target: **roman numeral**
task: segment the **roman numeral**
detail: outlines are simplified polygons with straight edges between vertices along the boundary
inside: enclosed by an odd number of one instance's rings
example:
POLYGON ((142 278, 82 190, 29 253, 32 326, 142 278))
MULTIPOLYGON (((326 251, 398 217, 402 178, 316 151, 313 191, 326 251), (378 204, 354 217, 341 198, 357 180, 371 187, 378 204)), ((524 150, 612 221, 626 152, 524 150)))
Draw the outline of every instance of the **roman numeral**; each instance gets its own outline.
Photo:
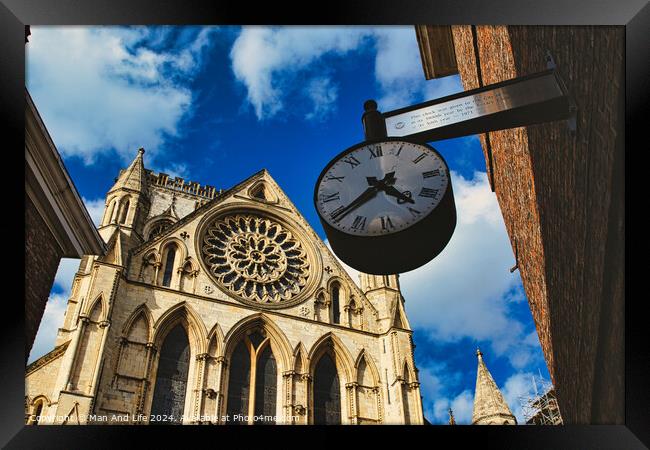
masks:
POLYGON ((339 200, 339 192, 335 192, 337 193, 329 194, 330 195, 323 194, 321 200, 325 203, 335 200, 339 200))
POLYGON ((434 169, 436 170, 424 172, 422 173, 423 177, 423 178, 427 178, 440 175, 440 170, 438 169, 434 169))
POLYGON ((399 156, 401 152, 404 145, 405 144, 401 144, 398 150, 395 154, 395 156, 399 156))
POLYGON ((419 196, 424 197, 434 198, 437 194, 440 191, 437 189, 432 189, 428 188, 424 187, 426 188, 422 188, 421 193, 420 191, 419 196))
POLYGON ((380 216, 382 230, 388 231, 391 228, 395 228, 389 216, 380 216))
POLYGON ((336 180, 342 183, 345 176, 341 176, 339 177, 332 175, 328 175, 325 181, 331 181, 336 180))
POLYGON ((383 151, 381 145, 377 145, 369 147, 368 146, 368 151, 369 149, 371 155, 370 158, 371 159, 383 156, 383 151), (374 150, 373 152, 373 148, 374 146, 374 150))
POLYGON ((358 230, 364 230, 366 225, 366 217, 362 216, 356 216, 352 224, 352 228, 358 230))
POLYGON ((350 156, 342 160, 344 162, 351 165, 352 168, 354 168, 359 165, 360 165, 360 161, 355 158, 354 156, 350 156))
POLYGON ((335 221, 337 221, 336 220, 338 216, 345 208, 344 206, 339 206, 337 209, 333 210, 330 214, 330 218, 335 221))
POLYGON ((423 153, 417 157, 413 162, 415 164, 419 163, 420 161, 426 157, 426 153, 423 153))
POLYGON ((415 217, 416 216, 422 213, 414 208, 408 207, 409 212, 415 217))

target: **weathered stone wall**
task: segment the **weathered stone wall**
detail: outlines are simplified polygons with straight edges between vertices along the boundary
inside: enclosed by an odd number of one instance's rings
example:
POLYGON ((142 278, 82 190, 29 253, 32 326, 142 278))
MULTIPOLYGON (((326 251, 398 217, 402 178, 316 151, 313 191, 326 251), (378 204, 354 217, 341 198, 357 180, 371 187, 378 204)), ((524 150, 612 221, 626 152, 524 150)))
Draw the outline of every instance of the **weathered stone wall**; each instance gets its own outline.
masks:
MULTIPOLYGON (((88 413, 106 417, 116 414, 147 414, 151 409, 160 352, 166 333, 180 323, 188 334, 190 355, 184 411, 186 423, 193 423, 197 414, 223 414, 229 379, 228 365, 234 345, 251 329, 260 329, 270 337, 270 345, 277 363, 277 417, 297 416, 296 423, 310 423, 313 406, 312 389, 315 366, 324 351, 332 354, 338 371, 342 423, 423 423, 422 406, 414 361, 411 333, 406 324, 395 328, 389 315, 401 297, 393 285, 382 298, 377 288, 371 298, 367 298, 266 172, 261 172, 212 208, 178 222, 161 235, 135 248, 126 268, 114 263, 110 256, 85 261, 76 277, 64 328, 56 341, 68 345, 51 388, 52 396, 59 399, 57 413, 71 416, 68 423, 104 423, 100 418, 88 419, 88 413), (250 305, 243 302, 206 272, 200 242, 204 216, 241 209, 276 218, 300 241, 309 262, 309 277, 297 303, 283 308, 269 308, 260 304, 250 305), (164 257, 166 246, 173 242, 178 249, 169 286, 161 286, 160 279, 146 270, 163 270, 167 263, 164 257), (332 287, 336 282, 340 287, 340 323, 331 323, 332 287), (264 199, 250 197, 250 188, 261 182, 271 197, 264 199), (403 392, 408 400, 406 407, 401 400, 403 392)), ((161 193, 155 189, 152 202, 161 193)), ((123 240, 134 239, 124 233, 123 240)))

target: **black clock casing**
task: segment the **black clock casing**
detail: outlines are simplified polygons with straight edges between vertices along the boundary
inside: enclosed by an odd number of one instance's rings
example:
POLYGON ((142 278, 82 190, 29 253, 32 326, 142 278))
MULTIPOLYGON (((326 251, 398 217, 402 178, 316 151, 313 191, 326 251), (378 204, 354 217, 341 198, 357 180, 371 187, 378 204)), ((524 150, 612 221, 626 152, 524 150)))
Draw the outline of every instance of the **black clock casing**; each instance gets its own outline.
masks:
POLYGON ((423 265, 435 258, 445 248, 454 232, 456 224, 456 211, 449 169, 444 159, 434 148, 426 144, 414 143, 402 138, 380 138, 382 139, 364 141, 349 148, 337 155, 322 171, 317 181, 314 192, 314 204, 325 232, 333 251, 343 262, 356 269, 365 273, 383 275, 407 272, 423 265), (334 164, 340 161, 349 154, 362 147, 374 144, 392 143, 407 142, 412 145, 423 147, 434 153, 441 162, 448 178, 447 186, 444 193, 435 208, 428 212, 426 216, 402 230, 388 234, 375 235, 371 236, 348 233, 334 227, 322 216, 318 206, 318 191, 324 176, 334 164))

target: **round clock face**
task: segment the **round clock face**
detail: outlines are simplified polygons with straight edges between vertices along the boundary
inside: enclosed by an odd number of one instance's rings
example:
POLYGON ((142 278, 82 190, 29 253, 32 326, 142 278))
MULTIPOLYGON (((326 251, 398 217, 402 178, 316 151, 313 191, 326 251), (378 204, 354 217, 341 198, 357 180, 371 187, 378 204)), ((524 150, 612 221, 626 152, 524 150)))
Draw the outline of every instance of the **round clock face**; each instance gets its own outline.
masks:
POLYGON ((367 142, 351 148, 332 161, 321 175, 316 186, 315 203, 320 216, 331 226, 345 233, 358 236, 372 236, 385 235, 403 231, 429 215, 441 201, 449 185, 449 174, 446 163, 432 147, 399 140, 385 140, 380 142, 367 142))

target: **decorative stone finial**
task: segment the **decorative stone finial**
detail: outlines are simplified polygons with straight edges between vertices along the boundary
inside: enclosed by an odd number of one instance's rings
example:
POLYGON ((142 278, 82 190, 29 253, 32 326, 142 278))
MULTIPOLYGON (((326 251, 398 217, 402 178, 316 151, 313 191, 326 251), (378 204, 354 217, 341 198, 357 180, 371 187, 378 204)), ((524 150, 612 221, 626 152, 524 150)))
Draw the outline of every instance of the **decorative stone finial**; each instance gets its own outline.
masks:
POLYGON ((477 348, 476 353, 477 357, 482 357, 483 354, 482 353, 478 347, 477 348))
POLYGON ((145 149, 142 147, 138 149, 138 153, 141 155, 145 153, 145 149))

